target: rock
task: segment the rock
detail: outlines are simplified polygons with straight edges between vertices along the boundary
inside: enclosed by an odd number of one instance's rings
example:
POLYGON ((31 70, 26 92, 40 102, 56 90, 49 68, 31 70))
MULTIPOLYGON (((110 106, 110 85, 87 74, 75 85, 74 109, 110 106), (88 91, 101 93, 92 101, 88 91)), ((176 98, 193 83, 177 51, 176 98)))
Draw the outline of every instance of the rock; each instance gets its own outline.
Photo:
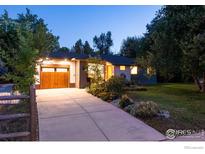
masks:
POLYGON ((160 117, 169 118, 170 116, 170 115, 169 111, 163 110, 161 110, 157 115, 160 117))
POLYGON ((110 103, 117 107, 119 107, 119 105, 120 99, 116 99, 110 102, 110 103))

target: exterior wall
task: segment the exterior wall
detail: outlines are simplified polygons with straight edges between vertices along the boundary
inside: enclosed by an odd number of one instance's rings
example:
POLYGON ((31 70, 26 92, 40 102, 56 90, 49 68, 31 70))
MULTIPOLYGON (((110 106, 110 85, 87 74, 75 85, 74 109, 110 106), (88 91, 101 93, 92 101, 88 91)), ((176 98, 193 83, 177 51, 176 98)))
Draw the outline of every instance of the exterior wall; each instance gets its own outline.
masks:
POLYGON ((78 60, 74 63, 76 64, 75 67, 76 65, 75 70, 76 70, 75 73, 76 71, 75 77, 76 85, 75 83, 76 88, 80 88, 80 60, 78 60))
POLYGON ((130 66, 125 66, 125 70, 120 70, 120 66, 116 66, 115 64, 114 69, 114 76, 121 76, 119 75, 124 74, 125 75, 127 80, 130 81, 131 79, 131 71, 130 66))
POLYGON ((79 88, 85 88, 88 84, 87 80, 88 76, 87 71, 86 73, 85 68, 87 64, 87 62, 85 61, 80 61, 80 82, 79 82, 80 84, 79 88))

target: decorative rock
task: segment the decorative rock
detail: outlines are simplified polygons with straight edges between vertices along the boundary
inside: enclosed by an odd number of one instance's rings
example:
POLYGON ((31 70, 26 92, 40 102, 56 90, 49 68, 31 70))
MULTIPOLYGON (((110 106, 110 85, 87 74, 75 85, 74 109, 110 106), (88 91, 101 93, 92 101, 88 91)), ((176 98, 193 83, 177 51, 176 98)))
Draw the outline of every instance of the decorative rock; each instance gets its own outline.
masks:
POLYGON ((110 103, 117 107, 119 107, 119 105, 120 99, 116 99, 110 102, 110 103))
POLYGON ((169 118, 170 116, 170 115, 169 111, 163 110, 161 110, 158 114, 158 116, 166 118, 169 118))

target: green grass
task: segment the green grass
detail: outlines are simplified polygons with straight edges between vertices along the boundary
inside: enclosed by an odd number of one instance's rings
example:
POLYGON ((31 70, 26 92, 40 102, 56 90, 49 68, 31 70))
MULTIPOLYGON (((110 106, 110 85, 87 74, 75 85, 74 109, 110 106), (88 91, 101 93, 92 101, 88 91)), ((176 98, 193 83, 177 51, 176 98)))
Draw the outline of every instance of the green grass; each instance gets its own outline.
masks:
POLYGON ((200 130, 205 129, 205 93, 200 93, 194 84, 182 84, 175 83, 171 84, 159 84, 151 86, 147 86, 148 91, 137 91, 127 92, 130 97, 137 101, 143 101, 150 100, 155 102, 159 105, 161 109, 167 110, 170 112, 171 118, 167 119, 159 118, 145 119, 141 119, 144 121, 148 124, 160 131, 160 132, 165 133, 167 129, 171 128, 176 129, 185 129, 200 130))

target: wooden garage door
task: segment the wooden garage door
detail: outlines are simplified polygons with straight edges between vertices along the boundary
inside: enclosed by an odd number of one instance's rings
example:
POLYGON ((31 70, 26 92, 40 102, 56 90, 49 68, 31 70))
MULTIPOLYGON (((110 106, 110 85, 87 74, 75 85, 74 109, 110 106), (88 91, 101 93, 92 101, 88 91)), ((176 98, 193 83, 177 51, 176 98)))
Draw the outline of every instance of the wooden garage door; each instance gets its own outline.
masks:
MULTIPOLYGON (((50 69, 51 70, 53 69, 55 71, 45 71, 44 73, 43 68, 40 75, 40 87, 41 89, 54 88, 65 88, 69 87, 69 71, 65 72, 57 72, 58 70, 58 68, 49 68, 48 70, 50 69)), ((68 70, 67 68, 66 70, 68 70)))

